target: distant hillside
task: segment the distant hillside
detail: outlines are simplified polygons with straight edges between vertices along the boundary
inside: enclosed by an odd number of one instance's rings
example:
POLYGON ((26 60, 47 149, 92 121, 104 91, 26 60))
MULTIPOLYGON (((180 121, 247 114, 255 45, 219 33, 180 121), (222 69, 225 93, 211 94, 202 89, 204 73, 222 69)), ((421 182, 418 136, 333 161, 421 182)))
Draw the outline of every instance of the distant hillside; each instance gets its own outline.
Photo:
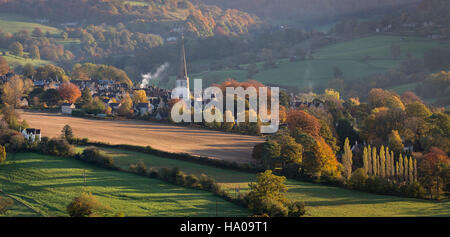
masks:
POLYGON ((192 0, 195 2, 199 2, 207 4, 212 4, 226 8, 233 8, 253 13, 262 18, 308 20, 326 20, 346 15, 361 14, 382 9, 390 8, 404 4, 417 2, 420 0, 276 0, 225 0, 192 0))
MULTIPOLYGON (((100 24, 105 23, 110 25, 114 25, 118 23, 151 24, 165 25, 167 23, 176 23, 198 36, 203 37, 211 36, 217 33, 226 35, 247 33, 250 27, 260 21, 258 17, 239 10, 231 9, 224 10, 216 6, 200 4, 194 5, 190 0, 137 0, 133 1, 117 0, 44 0, 0 0, 0 12, 20 14, 25 16, 47 21, 51 24, 66 23, 78 25, 100 24)), ((154 30, 161 27, 153 27, 154 30)))

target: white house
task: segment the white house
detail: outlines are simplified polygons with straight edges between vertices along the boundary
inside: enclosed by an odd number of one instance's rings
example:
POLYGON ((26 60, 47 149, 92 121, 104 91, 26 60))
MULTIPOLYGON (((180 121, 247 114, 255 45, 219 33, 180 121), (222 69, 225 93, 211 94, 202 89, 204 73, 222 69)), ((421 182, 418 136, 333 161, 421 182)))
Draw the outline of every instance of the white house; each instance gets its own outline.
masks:
POLYGON ((36 140, 41 141, 41 131, 40 129, 30 128, 26 128, 28 129, 23 129, 21 132, 25 139, 32 142, 35 142, 36 140))
POLYGON ((68 103, 63 103, 65 104, 62 104, 61 108, 61 112, 64 114, 70 114, 68 115, 72 114, 72 111, 77 108, 76 107, 72 102, 72 104, 68 103))

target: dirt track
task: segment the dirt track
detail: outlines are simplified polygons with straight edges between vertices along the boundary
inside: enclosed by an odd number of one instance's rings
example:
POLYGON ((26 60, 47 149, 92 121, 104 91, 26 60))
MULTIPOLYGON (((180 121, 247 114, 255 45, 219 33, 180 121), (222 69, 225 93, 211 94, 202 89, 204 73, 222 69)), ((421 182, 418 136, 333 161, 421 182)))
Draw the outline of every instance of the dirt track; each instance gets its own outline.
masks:
POLYGON ((251 162, 251 153, 254 145, 264 141, 262 138, 200 129, 187 127, 181 127, 160 123, 141 121, 114 121, 77 118, 55 114, 18 111, 21 119, 25 119, 32 128, 40 128, 43 136, 53 137, 59 136, 64 125, 69 124, 73 129, 75 136, 82 138, 88 138, 95 141, 107 142, 113 144, 125 144, 145 146, 149 145, 153 148, 171 152, 182 152, 196 155, 207 156, 212 158, 243 163, 251 162))

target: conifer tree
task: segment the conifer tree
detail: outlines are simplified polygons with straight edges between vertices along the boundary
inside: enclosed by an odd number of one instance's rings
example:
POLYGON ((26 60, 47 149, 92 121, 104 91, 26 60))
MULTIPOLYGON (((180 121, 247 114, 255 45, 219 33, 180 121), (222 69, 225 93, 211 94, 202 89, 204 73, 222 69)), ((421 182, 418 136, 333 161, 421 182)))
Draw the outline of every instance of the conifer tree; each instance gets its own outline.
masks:
POLYGON ((348 179, 351 177, 352 169, 352 151, 349 144, 349 140, 347 137, 344 143, 344 152, 342 156, 342 161, 344 168, 344 173, 347 179, 348 179))
POLYGON ((384 178, 385 176, 386 178, 385 167, 385 147, 383 146, 382 145, 380 149, 379 162, 379 170, 380 176, 384 178))
POLYGON ((369 160, 369 156, 367 147, 364 147, 363 152, 363 167, 366 174, 369 174, 369 163, 368 165, 369 160))
POLYGON ((373 147, 372 150, 372 162, 373 174, 374 176, 378 176, 378 159, 376 147, 373 147))

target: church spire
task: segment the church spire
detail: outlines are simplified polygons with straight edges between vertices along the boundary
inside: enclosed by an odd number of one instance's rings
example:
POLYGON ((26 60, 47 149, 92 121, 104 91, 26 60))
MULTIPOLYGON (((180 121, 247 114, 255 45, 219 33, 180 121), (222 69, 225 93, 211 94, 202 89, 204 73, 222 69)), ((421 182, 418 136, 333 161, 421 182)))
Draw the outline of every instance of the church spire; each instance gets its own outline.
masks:
POLYGON ((184 35, 182 35, 181 38, 181 46, 180 63, 180 69, 177 80, 189 80, 187 72, 186 54, 185 52, 184 39, 184 35))

